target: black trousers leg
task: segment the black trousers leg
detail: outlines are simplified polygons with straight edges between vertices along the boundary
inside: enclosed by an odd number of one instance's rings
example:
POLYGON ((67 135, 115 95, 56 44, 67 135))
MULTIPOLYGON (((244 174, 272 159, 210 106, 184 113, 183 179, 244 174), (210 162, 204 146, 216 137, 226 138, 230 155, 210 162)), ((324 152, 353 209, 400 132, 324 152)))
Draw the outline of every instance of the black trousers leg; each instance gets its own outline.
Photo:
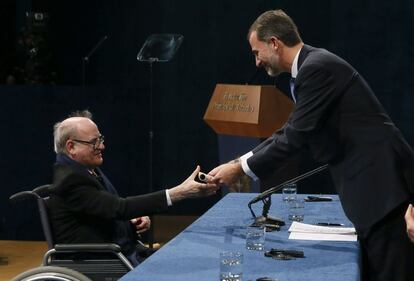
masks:
POLYGON ((358 232, 362 254, 361 253, 362 264, 361 281, 414 281, 414 243, 411 243, 406 234, 406 226, 404 218, 405 211, 408 204, 404 204, 367 231, 358 232))

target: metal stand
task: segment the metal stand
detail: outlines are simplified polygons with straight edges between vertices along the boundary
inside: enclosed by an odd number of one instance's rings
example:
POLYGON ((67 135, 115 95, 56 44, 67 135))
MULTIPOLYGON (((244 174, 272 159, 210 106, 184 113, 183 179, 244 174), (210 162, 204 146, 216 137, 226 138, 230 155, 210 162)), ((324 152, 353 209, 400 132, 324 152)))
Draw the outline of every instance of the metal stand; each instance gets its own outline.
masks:
MULTIPOLYGON (((147 63, 149 64, 150 74, 149 111, 148 145, 149 146, 148 153, 148 192, 153 192, 153 142, 154 138, 153 121, 153 64, 156 62, 167 62, 172 59, 180 46, 184 38, 181 34, 153 34, 147 38, 144 44, 141 48, 137 56, 138 61, 147 63)), ((148 243, 151 248, 153 247, 153 234, 154 224, 149 233, 148 243)), ((151 219, 153 221, 152 216, 151 219)))

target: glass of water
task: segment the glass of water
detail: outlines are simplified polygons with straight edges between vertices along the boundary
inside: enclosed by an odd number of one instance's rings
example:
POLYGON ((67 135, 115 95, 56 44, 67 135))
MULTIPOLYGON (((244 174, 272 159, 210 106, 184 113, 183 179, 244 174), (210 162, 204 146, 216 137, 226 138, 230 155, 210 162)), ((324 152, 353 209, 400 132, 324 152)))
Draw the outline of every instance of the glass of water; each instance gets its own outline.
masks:
POLYGON ((305 202, 303 199, 296 199, 294 200, 289 202, 289 212, 288 216, 289 220, 293 221, 297 221, 300 222, 304 220, 305 202))
POLYGON ((225 252, 220 252, 220 281, 242 281, 243 271, 243 253, 238 251, 223 251, 225 252))
POLYGON ((297 185, 295 184, 287 184, 283 187, 282 191, 282 195, 283 201, 287 203, 288 202, 295 200, 296 200, 297 190, 297 185))
POLYGON ((246 248, 250 250, 262 251, 264 250, 265 242, 265 227, 263 226, 259 226, 257 227, 249 227, 247 228, 246 237, 246 248))

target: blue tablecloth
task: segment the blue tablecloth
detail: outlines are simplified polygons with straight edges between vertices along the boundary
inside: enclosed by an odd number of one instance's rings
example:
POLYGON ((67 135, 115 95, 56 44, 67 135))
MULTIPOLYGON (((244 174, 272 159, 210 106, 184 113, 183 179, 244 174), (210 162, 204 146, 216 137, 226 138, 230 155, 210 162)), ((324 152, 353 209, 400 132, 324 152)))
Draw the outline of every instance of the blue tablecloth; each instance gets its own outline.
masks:
MULTIPOLYGON (((119 280, 123 281, 134 280, 179 281, 191 280, 202 281, 210 281, 219 280, 219 253, 224 250, 239 250, 244 253, 243 276, 243 281, 252 280, 266 276, 282 281, 308 280, 351 281, 359 280, 359 247, 357 242, 340 242, 289 240, 288 228, 290 223, 287 219, 287 209, 279 194, 272 196, 272 206, 270 210, 270 215, 280 217, 286 221, 286 225, 278 232, 271 232, 266 234, 265 248, 285 248, 303 250, 306 257, 292 260, 277 260, 265 257, 264 252, 245 250, 245 238, 246 228, 253 220, 247 204, 256 194, 251 194, 230 193, 221 200, 191 225, 127 275, 119 280)), ((320 221, 339 222, 351 227, 351 224, 344 214, 337 196, 333 196, 334 200, 330 202, 306 202, 305 207, 305 214, 304 223, 315 223, 320 221)), ((256 214, 260 215, 262 210, 262 203, 258 202, 252 206, 256 214)))

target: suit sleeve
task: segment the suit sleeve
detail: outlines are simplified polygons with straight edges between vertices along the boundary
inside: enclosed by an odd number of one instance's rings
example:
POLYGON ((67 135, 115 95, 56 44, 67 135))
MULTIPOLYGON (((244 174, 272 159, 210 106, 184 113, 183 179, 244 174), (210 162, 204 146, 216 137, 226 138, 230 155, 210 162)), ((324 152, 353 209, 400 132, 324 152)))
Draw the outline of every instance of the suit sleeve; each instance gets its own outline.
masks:
POLYGON ((117 219, 128 220, 139 216, 148 215, 164 211, 168 207, 166 198, 165 191, 160 191, 138 196, 122 198, 112 194, 104 190, 99 190, 95 182, 86 176, 78 174, 74 174, 67 177, 62 185, 65 187, 56 193, 64 200, 66 204, 72 211, 94 216, 100 217, 104 219, 117 219))
POLYGON ((303 146, 307 145, 308 140, 319 133, 327 116, 334 107, 333 105, 338 98, 338 93, 342 92, 337 89, 343 85, 336 84, 335 74, 321 63, 311 63, 303 65, 296 79, 295 92, 297 99, 297 103, 295 109, 291 114, 285 125, 277 131, 268 139, 253 150, 253 154, 247 161, 249 168, 260 178, 275 170, 279 169, 283 165, 285 160, 299 151, 303 146))

